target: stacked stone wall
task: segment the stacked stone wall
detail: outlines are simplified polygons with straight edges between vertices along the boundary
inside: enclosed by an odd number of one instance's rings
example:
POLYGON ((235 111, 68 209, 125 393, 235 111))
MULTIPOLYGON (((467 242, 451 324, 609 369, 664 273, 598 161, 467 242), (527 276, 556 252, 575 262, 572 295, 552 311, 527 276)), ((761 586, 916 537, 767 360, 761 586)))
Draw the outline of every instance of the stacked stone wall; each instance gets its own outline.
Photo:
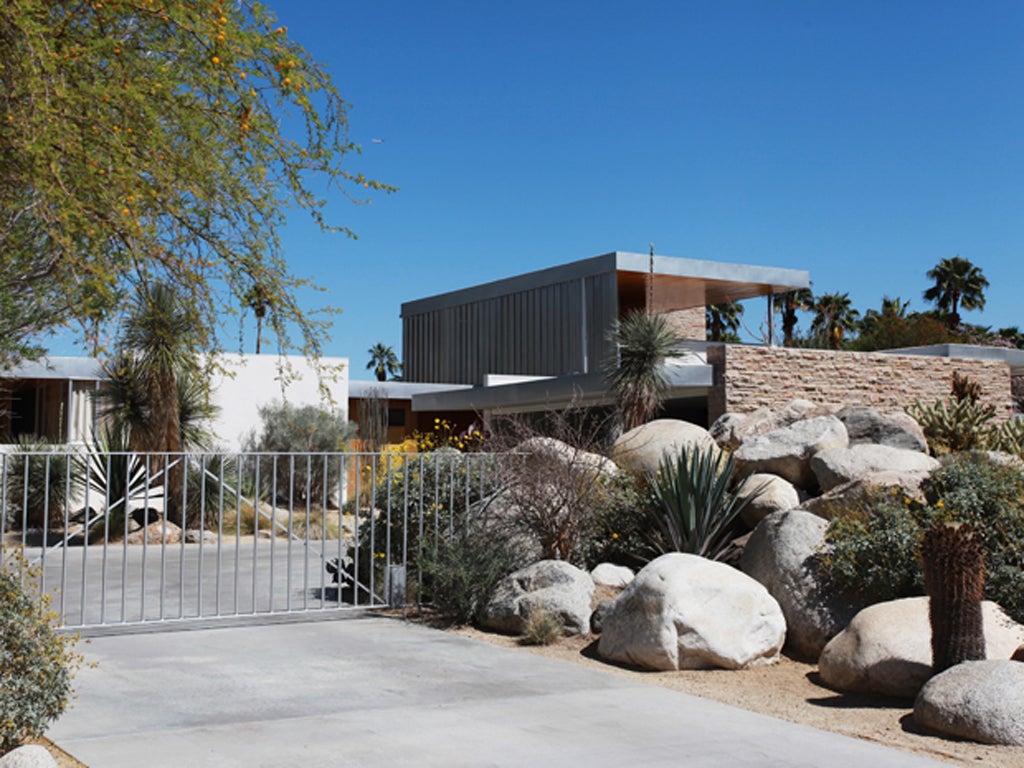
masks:
POLYGON ((704 307, 676 310, 662 313, 670 330, 680 339, 705 340, 706 336, 706 319, 704 307))
POLYGON ((929 402, 949 397, 953 372, 968 376, 981 385, 983 401, 994 405, 1000 418, 1010 417, 1012 410, 1011 385, 1009 367, 1005 362, 938 357, 736 345, 716 345, 708 349, 708 362, 714 366, 714 385, 709 397, 709 420, 713 421, 725 412, 747 413, 762 407, 777 407, 797 397, 823 404, 863 404, 886 410, 904 409, 918 400, 929 402))

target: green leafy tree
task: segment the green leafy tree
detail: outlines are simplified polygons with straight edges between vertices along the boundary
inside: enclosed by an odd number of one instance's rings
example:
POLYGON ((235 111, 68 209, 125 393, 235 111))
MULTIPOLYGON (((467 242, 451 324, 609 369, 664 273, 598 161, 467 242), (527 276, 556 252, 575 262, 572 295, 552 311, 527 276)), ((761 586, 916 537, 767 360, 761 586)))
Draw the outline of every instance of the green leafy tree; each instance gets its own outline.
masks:
POLYGON ((782 315, 783 345, 788 346, 793 345, 795 331, 798 320, 797 311, 809 311, 814 303, 814 296, 809 287, 775 295, 773 303, 774 309, 782 315))
POLYGON ((402 367, 396 355, 391 346, 385 346, 382 342, 378 342, 367 351, 371 358, 366 366, 367 370, 372 369, 378 381, 385 382, 388 376, 395 377, 401 374, 402 367))
POLYGON ((660 407, 668 381, 661 366, 677 344, 677 340, 662 316, 636 310, 615 323, 608 337, 614 345, 616 353, 606 366, 606 379, 616 399, 617 407, 625 429, 632 429, 649 420, 660 407))
MULTIPOLYGON (((295 292, 309 282, 290 273, 277 235, 289 205, 306 210, 324 230, 349 231, 325 218, 326 201, 314 192, 324 181, 357 202, 370 191, 392 189, 347 168, 346 156, 359 149, 347 137, 347 107, 327 73, 258 0, 182 3, 169 0, 114 0, 102 3, 7 0, 0 9, 0 247, 6 263, 0 286, 0 303, 23 293, 32 305, 52 308, 43 325, 76 320, 85 338, 98 339, 115 314, 125 288, 159 279, 178 288, 195 308, 190 344, 215 348, 220 316, 244 306, 246 290, 258 283, 274 298, 275 329, 282 347, 319 355, 328 316, 301 308, 295 292), (299 341, 289 338, 288 329, 296 329, 299 341)), ((12 349, 10 337, 0 334, 1 359, 12 349)), ((28 322, 23 329, 34 335, 40 330, 28 322)))
POLYGON ((926 273, 927 277, 934 281, 934 285, 924 292, 925 299, 936 304, 937 308, 942 312, 949 328, 954 329, 961 324, 959 309, 971 310, 975 309, 983 310, 985 305, 984 290, 990 286, 980 268, 958 255, 952 258, 943 259, 933 268, 926 273))
POLYGON ((813 309, 814 313, 814 318, 811 325, 811 331, 823 339, 830 349, 839 350, 845 337, 857 329, 859 320, 859 312, 853 307, 848 293, 830 293, 816 297, 813 309))
POLYGON ((728 301, 723 303, 707 305, 705 315, 707 330, 707 338, 711 341, 718 341, 739 342, 738 333, 744 308, 738 301, 728 301))

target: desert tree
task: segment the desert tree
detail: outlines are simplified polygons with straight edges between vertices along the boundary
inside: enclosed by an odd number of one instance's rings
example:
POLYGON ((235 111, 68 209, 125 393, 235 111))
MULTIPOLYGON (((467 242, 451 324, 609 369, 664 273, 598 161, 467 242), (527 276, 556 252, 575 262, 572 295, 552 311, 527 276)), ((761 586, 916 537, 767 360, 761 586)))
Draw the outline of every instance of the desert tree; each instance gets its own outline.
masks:
MULTIPOLYGON (((327 219, 326 202, 314 191, 326 186, 361 203, 370 192, 391 189, 348 168, 348 157, 359 149, 348 137, 347 107, 328 73, 257 0, 182 3, 169 0, 117 0, 101 3, 7 0, 0 9, 0 249, 5 259, 0 296, 23 295, 52 311, 45 320, 51 326, 73 321, 85 340, 102 341, 115 322, 123 295, 156 279, 175 287, 195 309, 189 341, 196 349, 216 348, 221 318, 244 307, 246 291, 257 283, 274 298, 274 329, 282 348, 318 357, 330 315, 300 306, 296 293, 311 283, 289 271, 277 236, 288 207, 305 209, 322 229, 349 234, 347 227, 327 219)), ((3 349, 20 337, 1 335, 3 349)), ((39 328, 28 322, 24 327, 35 337, 39 328)))

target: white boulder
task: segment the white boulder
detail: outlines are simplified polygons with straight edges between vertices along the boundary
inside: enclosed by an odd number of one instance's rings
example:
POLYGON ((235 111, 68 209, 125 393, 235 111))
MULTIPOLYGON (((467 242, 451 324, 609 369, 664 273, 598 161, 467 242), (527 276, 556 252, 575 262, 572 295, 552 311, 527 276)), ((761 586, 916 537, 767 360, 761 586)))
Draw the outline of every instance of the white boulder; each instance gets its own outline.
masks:
MULTIPOLYGON (((913 698, 932 675, 931 631, 929 621, 929 602, 927 597, 912 597, 872 605, 859 612, 846 628, 827 644, 819 659, 819 669, 823 682, 839 690, 870 692, 905 698, 913 698)), ((1009 659, 1017 647, 1024 642, 1024 627, 1011 620, 996 603, 985 601, 982 606, 987 658, 1009 659)))
POLYGON ((590 572, 592 578, 596 586, 604 586, 616 588, 623 588, 629 584, 635 576, 634 572, 628 567, 605 562, 598 565, 590 572))
POLYGON ((47 749, 39 745, 26 745, 17 748, 0 757, 0 768, 57 768, 58 764, 55 759, 47 749))
POLYGON ((822 416, 795 422, 787 427, 763 434, 745 442, 734 454, 742 471, 754 473, 767 473, 779 475, 797 487, 806 490, 812 489, 818 484, 809 463, 812 456, 824 450, 848 446, 848 439, 844 424, 833 416, 822 416))
POLYGON ((787 628, 786 647, 801 658, 817 659, 827 642, 846 626, 855 613, 853 607, 826 587, 819 573, 820 557, 826 546, 825 534, 829 524, 823 519, 798 508, 773 514, 760 522, 748 539, 740 561, 742 570, 762 584, 779 604, 784 614, 787 628))
POLYGON ((633 581, 602 615, 602 633, 598 648, 599 655, 608 660, 658 670, 716 668, 736 669, 776 661, 785 639, 785 621, 778 604, 759 583, 728 565, 688 554, 670 553, 657 558, 640 571, 633 581))
POLYGON ((969 661, 954 666, 931 678, 920 691, 915 702, 913 718, 918 724, 946 735, 989 744, 1024 746, 1024 664, 1006 659, 990 659, 981 661, 969 661))
POLYGON ((926 476, 940 466, 938 460, 919 451, 872 444, 859 444, 820 451, 810 458, 810 466, 822 491, 826 492, 844 484, 876 472, 885 471, 903 474, 916 474, 926 476))
POLYGON ((760 473, 756 473, 747 477, 736 490, 736 494, 742 499, 749 499, 740 514, 744 523, 752 528, 767 516, 774 513, 796 508, 800 505, 800 497, 795 487, 788 481, 776 475, 760 473))
POLYGON ((559 620, 567 634, 588 635, 590 626, 591 602, 595 591, 594 582, 589 573, 563 561, 543 560, 512 573, 499 583, 492 598, 484 609, 480 621, 484 627, 506 633, 521 634, 531 614, 540 609, 559 620))
POLYGON ((717 444, 706 429, 695 424, 679 420, 669 419, 658 419, 642 425, 624 433, 616 440, 610 456, 621 469, 641 473, 658 471, 664 455, 675 456, 683 450, 706 449, 718 450, 717 444))

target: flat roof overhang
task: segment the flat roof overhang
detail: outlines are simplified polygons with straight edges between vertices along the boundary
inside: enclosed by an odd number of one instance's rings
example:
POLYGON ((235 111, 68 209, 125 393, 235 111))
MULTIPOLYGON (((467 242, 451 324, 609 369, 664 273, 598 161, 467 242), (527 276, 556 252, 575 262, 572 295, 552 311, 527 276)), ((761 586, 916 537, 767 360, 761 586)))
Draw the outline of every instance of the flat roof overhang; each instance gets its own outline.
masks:
POLYGON ((0 371, 0 379, 101 381, 105 378, 99 361, 93 358, 83 357, 44 357, 37 361, 26 361, 6 371, 0 371))
MULTIPOLYGON (((807 271, 654 255, 653 268, 656 303, 662 303, 657 296, 672 297, 670 303, 675 310, 787 292, 810 286, 810 277, 807 271)), ((613 252, 598 256, 404 303, 400 306, 403 317, 488 299, 521 291, 607 273, 618 273, 618 279, 635 288, 637 280, 644 286, 651 273, 651 255, 622 252, 613 252)))
MULTIPOLYGON (((412 411, 468 411, 501 413, 545 410, 569 405, 590 406, 612 404, 614 399, 601 372, 560 376, 495 386, 480 386, 414 395, 412 401, 412 411)), ((665 365, 668 382, 665 400, 706 397, 714 381, 712 365, 665 365)))

